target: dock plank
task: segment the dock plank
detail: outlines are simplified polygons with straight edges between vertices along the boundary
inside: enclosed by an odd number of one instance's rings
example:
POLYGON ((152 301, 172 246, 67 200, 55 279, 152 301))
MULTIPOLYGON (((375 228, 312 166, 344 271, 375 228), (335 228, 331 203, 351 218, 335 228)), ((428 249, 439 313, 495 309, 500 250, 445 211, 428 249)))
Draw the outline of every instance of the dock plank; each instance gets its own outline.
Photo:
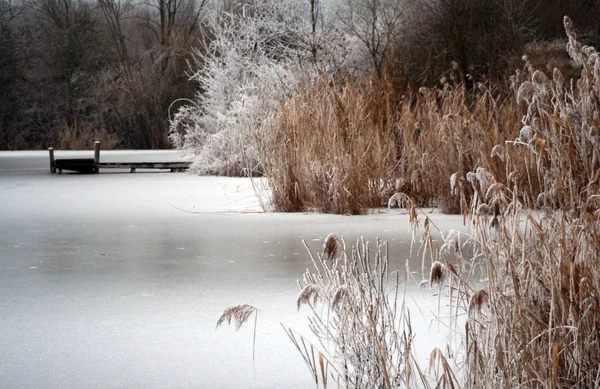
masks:
POLYGON ((104 169, 108 168, 109 169, 113 168, 130 169, 130 172, 133 173, 138 169, 170 169, 171 172, 187 170, 191 164, 190 162, 114 162, 110 163, 98 163, 94 164, 97 169, 104 168, 104 169))
POLYGON ((84 158, 68 159, 66 158, 54 159, 54 148, 49 148, 50 172, 53 174, 57 172, 62 173, 63 170, 75 171, 82 173, 99 173, 99 169, 129 169, 132 173, 139 169, 169 169, 173 172, 186 170, 190 167, 192 163, 188 161, 168 162, 100 162, 100 142, 95 140, 94 149, 94 158, 84 158))
POLYGON ((60 173, 64 170, 74 171, 89 174, 94 173, 94 158, 80 158, 78 159, 54 159, 54 165, 55 169, 60 173))
POLYGON ((111 162, 109 163, 105 162, 93 164, 99 168, 118 168, 125 169, 129 168, 150 169, 186 169, 190 167, 191 163, 189 162, 111 162))

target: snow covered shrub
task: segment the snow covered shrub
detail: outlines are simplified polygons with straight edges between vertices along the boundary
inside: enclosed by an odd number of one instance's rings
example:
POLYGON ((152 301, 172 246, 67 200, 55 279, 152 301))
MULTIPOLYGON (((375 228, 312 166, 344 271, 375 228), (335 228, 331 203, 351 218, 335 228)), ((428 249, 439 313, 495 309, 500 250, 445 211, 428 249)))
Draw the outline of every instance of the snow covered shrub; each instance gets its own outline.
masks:
POLYGON ((174 145, 196 155, 192 171, 201 174, 220 174, 235 175, 262 172, 251 130, 259 129, 289 94, 297 88, 301 79, 316 73, 318 69, 325 70, 332 63, 336 50, 329 50, 335 39, 328 41, 317 25, 318 18, 322 17, 319 3, 315 0, 311 11, 305 4, 292 1, 268 0, 255 0, 248 2, 240 2, 226 9, 215 9, 205 20, 211 35, 206 51, 197 50, 194 57, 197 70, 190 78, 199 84, 199 91, 195 99, 179 109, 172 118, 170 126, 170 138, 174 145))
POLYGON ((260 0, 247 4, 239 4, 228 10, 216 9, 205 19, 212 34, 211 41, 206 51, 196 50, 195 63, 198 70, 190 78, 199 83, 199 91, 195 100, 180 108, 171 121, 170 138, 175 145, 197 155, 192 170, 200 174, 241 174, 244 168, 256 166, 257 158, 247 128, 259 125, 261 119, 297 80, 291 59, 293 48, 289 44, 298 33, 298 22, 292 10, 287 9, 288 5, 277 1, 260 0))

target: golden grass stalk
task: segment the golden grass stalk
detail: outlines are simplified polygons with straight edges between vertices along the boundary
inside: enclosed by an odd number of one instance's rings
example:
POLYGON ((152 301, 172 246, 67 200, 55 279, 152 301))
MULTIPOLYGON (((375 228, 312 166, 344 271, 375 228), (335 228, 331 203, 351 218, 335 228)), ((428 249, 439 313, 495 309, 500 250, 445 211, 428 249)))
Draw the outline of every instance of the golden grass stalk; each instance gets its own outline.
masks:
MULTIPOLYGON (((440 205, 444 212, 459 213, 462 203, 470 204, 474 194, 473 189, 463 183, 467 174, 478 167, 492 177, 502 177, 506 167, 504 142, 516 139, 520 131, 518 107, 511 96, 481 84, 474 90, 467 90, 464 85, 446 85, 441 88, 421 88, 418 93, 400 93, 387 75, 378 80, 364 77, 357 80, 342 76, 333 79, 323 76, 311 82, 283 104, 278 115, 265 121, 264 126, 255 134, 261 161, 272 192, 272 202, 276 210, 285 211, 313 210, 346 214, 365 214, 369 208, 384 206, 389 199, 388 206, 398 205, 393 197, 395 193, 406 193, 420 206, 440 205), (448 187, 448 177, 455 173, 455 188, 448 187), (452 191, 458 191, 462 196, 453 196, 452 191), (493 153, 488 152, 497 145, 493 153)), ((534 159, 519 160, 511 159, 511 166, 527 178, 527 171, 536 167, 534 159)), ((533 192, 538 188, 535 174, 529 178, 533 192)))
POLYGON ((490 186, 474 218, 476 228, 474 237, 486 261, 488 277, 486 288, 471 296, 466 336, 468 386, 475 388, 509 387, 564 388, 590 388, 600 386, 600 270, 600 223, 597 199, 600 193, 597 183, 600 169, 600 101, 596 98, 600 89, 600 61, 594 48, 581 46, 570 19, 565 18, 565 26, 569 40, 569 53, 582 67, 580 80, 568 84, 556 68, 551 78, 532 68, 513 77, 515 94, 523 112, 523 127, 516 141, 507 142, 505 178, 495 175, 498 180, 509 182, 510 188, 490 186), (517 175, 519 161, 528 161, 526 173, 516 180, 508 179, 517 175), (518 212, 523 206, 518 199, 529 200, 529 211, 518 212), (541 212, 531 210, 535 197, 541 212), (486 214, 493 214, 492 220, 487 219, 486 214))
POLYGON ((366 79, 356 84, 350 81, 335 86, 327 77, 320 77, 286 102, 277 117, 267 123, 256 136, 262 163, 272 192, 272 202, 277 210, 288 211, 314 210, 345 214, 363 214, 369 208, 381 206, 384 200, 381 188, 393 182, 396 177, 395 116, 397 103, 394 102, 392 86, 389 82, 366 79))
MULTIPOLYGON (((315 209, 346 213, 362 213, 371 201, 385 203, 382 192, 395 199, 387 204, 409 207, 412 227, 418 226, 416 205, 436 201, 447 211, 459 210, 473 225, 471 266, 483 260, 484 278, 471 286, 444 257, 453 251, 464 262, 457 234, 449 232, 440 248, 432 234, 433 222, 425 218, 421 252, 431 260, 430 285, 447 284, 453 324, 465 313, 465 322, 462 376, 457 378, 439 347, 430 353, 430 369, 435 375, 435 386, 477 388, 600 388, 600 98, 600 53, 580 43, 570 19, 565 18, 571 58, 582 66, 580 79, 569 81, 556 69, 550 77, 528 66, 513 77, 513 98, 504 99, 482 85, 474 96, 462 86, 420 90, 419 94, 398 101, 385 86, 347 83, 339 88, 320 81, 290 102, 262 144, 267 172, 275 173, 271 183, 276 204, 289 210, 315 209), (370 176, 363 161, 395 161, 376 167, 370 176), (382 140, 394 139, 374 152, 382 140), (362 130, 375 140, 361 138, 362 130), (275 159, 275 150, 283 156, 275 159)), ((304 339, 291 336, 317 381, 329 365, 330 378, 343 388, 394 388, 419 384, 430 387, 427 377, 415 362, 410 321, 401 295, 398 278, 389 280, 387 246, 378 242, 374 254, 363 240, 333 262, 311 254, 315 269, 306 272, 298 305, 311 309, 310 325, 322 348, 307 347, 304 339)))

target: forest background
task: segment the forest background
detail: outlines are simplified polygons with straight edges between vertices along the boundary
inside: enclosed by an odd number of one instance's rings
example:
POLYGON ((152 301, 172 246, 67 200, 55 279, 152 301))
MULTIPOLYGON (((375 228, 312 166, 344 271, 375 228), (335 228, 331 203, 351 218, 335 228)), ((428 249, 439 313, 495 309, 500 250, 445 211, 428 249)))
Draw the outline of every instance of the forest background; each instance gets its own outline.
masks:
MULTIPOLYGON (((526 53, 568 59, 564 45, 566 39, 561 19, 568 14, 581 32, 584 43, 597 45, 600 34, 597 22, 600 8, 596 1, 538 0, 485 1, 467 0, 343 0, 324 4, 319 0, 299 0, 287 2, 234 0, 222 2, 202 0, 0 0, 0 149, 10 150, 54 147, 86 150, 94 139, 101 139, 104 148, 169 148, 169 121, 188 98, 209 107, 206 97, 207 87, 201 78, 212 70, 205 62, 209 51, 222 58, 226 42, 215 48, 215 42, 223 37, 224 14, 245 18, 245 24, 263 23, 282 30, 269 32, 254 30, 255 35, 244 37, 242 32, 230 31, 232 40, 250 39, 262 44, 263 55, 282 64, 289 61, 302 62, 303 76, 307 81, 319 74, 339 74, 343 71, 356 79, 369 76, 388 78, 399 95, 422 86, 440 85, 440 80, 453 66, 471 87, 482 80, 504 89, 509 75, 524 65, 520 57, 526 53), (268 9, 269 18, 246 14, 251 7, 268 9)), ((226 169, 220 166, 204 169, 213 172, 239 173, 238 169, 226 169)), ((245 80, 232 78, 240 88, 245 80)), ((228 89, 222 80, 221 94, 228 89)), ((237 61, 238 65, 248 65, 248 61, 237 61)))

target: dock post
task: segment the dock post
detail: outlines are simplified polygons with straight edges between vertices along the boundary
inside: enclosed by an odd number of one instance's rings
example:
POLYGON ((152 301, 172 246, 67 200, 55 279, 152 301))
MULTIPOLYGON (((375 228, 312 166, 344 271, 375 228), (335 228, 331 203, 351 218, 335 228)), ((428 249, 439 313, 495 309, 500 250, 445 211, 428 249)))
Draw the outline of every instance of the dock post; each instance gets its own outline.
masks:
MULTIPOLYGON (((100 160, 100 143, 99 141, 95 141, 94 148, 94 162, 95 164, 99 164, 100 160)), ((94 173, 98 173, 99 172, 99 168, 97 167, 98 166, 94 167, 94 173)))
POLYGON ((49 149, 48 147, 49 154, 50 166, 50 170, 51 174, 55 174, 56 172, 56 168, 54 158, 54 150, 51 146, 49 149))

